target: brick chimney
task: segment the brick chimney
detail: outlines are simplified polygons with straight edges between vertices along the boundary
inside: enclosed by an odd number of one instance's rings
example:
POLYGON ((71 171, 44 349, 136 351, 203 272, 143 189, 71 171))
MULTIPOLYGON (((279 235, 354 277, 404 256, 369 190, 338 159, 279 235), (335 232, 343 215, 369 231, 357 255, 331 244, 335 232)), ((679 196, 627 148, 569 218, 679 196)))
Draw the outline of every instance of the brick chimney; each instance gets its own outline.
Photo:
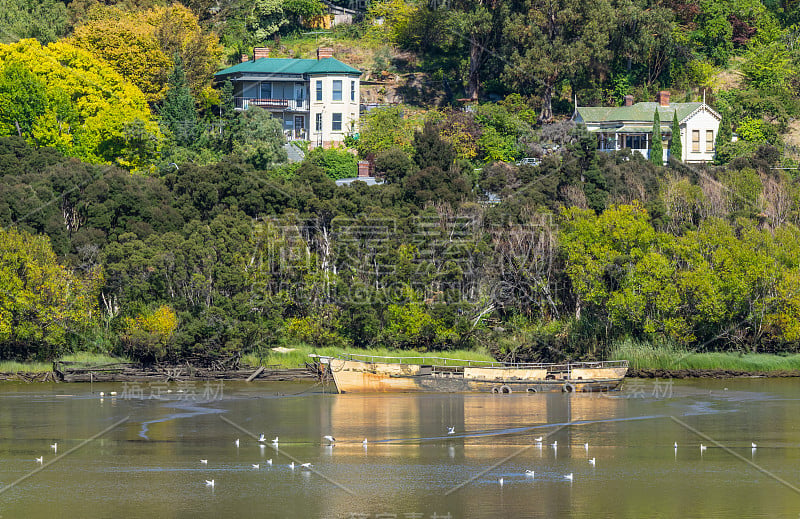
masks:
POLYGON ((249 56, 246 54, 242 54, 241 58, 241 62, 243 63, 249 61, 249 56))
POLYGON ((668 91, 661 91, 657 94, 656 101, 658 102, 660 106, 664 107, 668 107, 670 104, 670 92, 668 91))
POLYGON ((632 106, 634 101, 634 96, 632 95, 625 95, 623 99, 624 99, 624 106, 632 106))
POLYGON ((330 47, 321 47, 317 49, 317 59, 319 60, 327 58, 332 58, 334 50, 330 47))
POLYGON ((253 50, 253 59, 256 60, 263 58, 267 58, 269 55, 269 48, 267 47, 254 47, 253 50))

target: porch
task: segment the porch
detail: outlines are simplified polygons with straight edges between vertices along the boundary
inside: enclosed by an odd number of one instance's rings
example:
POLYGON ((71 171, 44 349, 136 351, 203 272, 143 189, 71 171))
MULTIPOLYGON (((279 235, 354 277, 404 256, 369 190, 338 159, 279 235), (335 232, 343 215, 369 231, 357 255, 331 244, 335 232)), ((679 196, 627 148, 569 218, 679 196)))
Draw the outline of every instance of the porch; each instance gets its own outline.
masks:
POLYGON ((272 111, 309 111, 309 100, 302 98, 298 99, 283 99, 269 98, 247 97, 234 97, 236 110, 244 110, 252 106, 263 108, 272 111))

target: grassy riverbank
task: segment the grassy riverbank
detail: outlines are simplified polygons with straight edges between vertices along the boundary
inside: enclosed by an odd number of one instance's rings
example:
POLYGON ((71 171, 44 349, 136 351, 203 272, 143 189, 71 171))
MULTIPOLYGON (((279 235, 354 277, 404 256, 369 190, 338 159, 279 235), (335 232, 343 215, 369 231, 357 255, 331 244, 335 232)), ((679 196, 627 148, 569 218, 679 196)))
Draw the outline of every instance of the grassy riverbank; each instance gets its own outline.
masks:
POLYGON ((686 350, 670 344, 654 344, 627 340, 619 343, 612 350, 609 358, 613 360, 620 359, 628 359, 631 363, 631 367, 637 369, 653 369, 676 370, 688 369, 703 370, 761 371, 767 371, 800 370, 800 354, 782 355, 751 353, 721 352, 703 352, 699 353, 686 350))
MULTIPOLYGON (((305 362, 312 360, 307 356, 312 353, 320 355, 334 355, 345 351, 339 348, 322 348, 314 349, 308 346, 297 346, 290 352, 282 353, 271 350, 261 355, 253 354, 245 355, 242 359, 242 364, 254 367, 261 365, 269 366, 274 365, 290 368, 303 366, 305 362)), ((385 348, 372 348, 370 349, 347 349, 346 353, 375 356, 414 357, 428 356, 433 357, 444 357, 450 359, 489 361, 495 360, 488 352, 468 350, 456 350, 439 352, 423 353, 414 351, 392 350, 385 348)))
MULTIPOLYGON (((126 358, 115 357, 105 354, 98 354, 86 352, 81 352, 73 354, 66 355, 58 360, 65 362, 75 362, 88 365, 97 365, 121 362, 131 362, 126 358)), ((7 361, 0 361, 0 373, 14 373, 18 372, 39 373, 51 371, 53 366, 53 362, 29 362, 7 361)))

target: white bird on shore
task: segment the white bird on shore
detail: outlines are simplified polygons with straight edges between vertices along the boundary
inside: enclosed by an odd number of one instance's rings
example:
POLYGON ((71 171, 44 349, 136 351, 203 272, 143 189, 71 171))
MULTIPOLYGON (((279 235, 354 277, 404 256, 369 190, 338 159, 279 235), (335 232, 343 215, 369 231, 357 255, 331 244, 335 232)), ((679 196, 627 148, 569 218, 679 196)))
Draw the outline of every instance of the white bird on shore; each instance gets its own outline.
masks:
POLYGON ((327 435, 323 436, 323 438, 331 443, 335 443, 336 439, 332 436, 330 435, 327 435))
POLYGON ((260 468, 260 464, 252 464, 252 468, 254 469, 258 469, 260 468))
POLYGON ((448 427, 448 433, 446 434, 455 434, 455 427, 448 427))
POLYGON ((594 466, 596 465, 596 461, 594 457, 588 460, 591 465, 594 466))
POLYGON ((57 452, 57 442, 55 443, 51 445, 50 444, 50 448, 52 448, 56 454, 57 452))
POLYGON ((240 440, 237 438, 234 443, 237 448, 239 448, 240 444, 240 440))
POLYGON ((215 485, 215 480, 211 479, 213 480, 205 480, 205 483, 207 487, 212 487, 212 489, 215 485))
POLYGON ((571 481, 573 480, 573 473, 570 473, 566 475, 565 474, 564 478, 571 481))
POLYGON ((265 435, 262 433, 261 433, 257 441, 261 442, 265 442, 266 440, 265 435))
POLYGON ((206 459, 200 459, 200 463, 203 464, 208 464, 208 460, 206 459))
POLYGON ((541 443, 543 441, 543 437, 540 436, 540 437, 535 438, 534 441, 538 443, 541 443))
POLYGON ((534 470, 526 470, 525 473, 526 476, 531 477, 535 477, 535 473, 534 470))
POLYGON ((36 462, 42 464, 43 462, 43 456, 41 456, 35 459, 36 462))

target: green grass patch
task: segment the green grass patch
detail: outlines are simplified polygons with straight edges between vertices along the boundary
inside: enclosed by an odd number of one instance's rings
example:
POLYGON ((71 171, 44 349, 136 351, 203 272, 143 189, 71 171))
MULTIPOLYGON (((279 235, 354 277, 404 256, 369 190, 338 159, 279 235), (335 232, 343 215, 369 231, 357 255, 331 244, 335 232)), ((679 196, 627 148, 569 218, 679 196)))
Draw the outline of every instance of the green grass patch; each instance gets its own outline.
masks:
POLYGON ((626 339, 616 344, 612 349, 610 356, 610 360, 629 360, 633 369, 663 369, 668 370, 691 369, 748 371, 767 371, 800 370, 800 354, 782 355, 751 353, 725 352, 694 352, 669 343, 648 343, 626 339))
MULTIPOLYGON (((115 357, 105 354, 82 352, 66 355, 59 359, 60 361, 76 363, 89 366, 125 362, 131 362, 126 358, 115 357)), ((9 360, 7 361, 0 361, 0 373, 12 373, 19 372, 38 373, 52 371, 53 366, 52 362, 22 362, 9 360)))
POLYGON ((491 362, 496 360, 488 352, 477 350, 458 350, 438 352, 430 352, 422 353, 414 351, 400 350, 393 350, 386 348, 356 349, 324 348, 315 349, 305 345, 297 345, 293 351, 286 353, 281 353, 270 350, 259 353, 254 353, 243 356, 242 364, 247 366, 256 367, 261 365, 268 366, 276 365, 287 368, 303 367, 305 362, 313 361, 308 355, 314 353, 318 355, 329 356, 345 353, 364 355, 399 357, 442 357, 450 359, 491 362))
POLYGON ((65 362, 74 362, 87 365, 98 365, 116 363, 127 363, 132 361, 130 359, 123 357, 117 357, 101 353, 79 352, 67 355, 58 360, 65 362))
POLYGON ((0 361, 0 373, 10 373, 23 372, 36 373, 52 371, 52 363, 42 362, 29 362, 7 361, 0 361))

